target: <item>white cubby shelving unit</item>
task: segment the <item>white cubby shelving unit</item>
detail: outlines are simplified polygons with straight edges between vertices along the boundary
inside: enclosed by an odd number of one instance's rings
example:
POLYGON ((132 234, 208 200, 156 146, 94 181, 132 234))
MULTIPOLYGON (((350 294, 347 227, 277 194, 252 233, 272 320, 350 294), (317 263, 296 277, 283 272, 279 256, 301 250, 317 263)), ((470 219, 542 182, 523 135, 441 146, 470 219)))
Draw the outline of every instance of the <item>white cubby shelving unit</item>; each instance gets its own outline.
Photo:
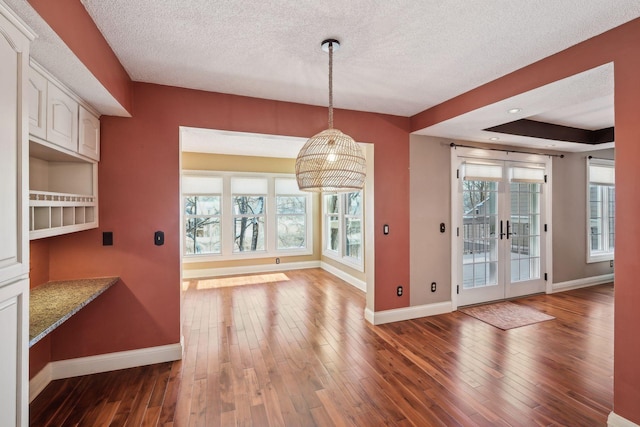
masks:
POLYGON ((44 141, 32 140, 30 144, 29 173, 30 177, 29 194, 29 209, 30 213, 29 226, 31 240, 85 230, 98 227, 97 166, 97 162, 82 157, 72 152, 66 153, 44 141))

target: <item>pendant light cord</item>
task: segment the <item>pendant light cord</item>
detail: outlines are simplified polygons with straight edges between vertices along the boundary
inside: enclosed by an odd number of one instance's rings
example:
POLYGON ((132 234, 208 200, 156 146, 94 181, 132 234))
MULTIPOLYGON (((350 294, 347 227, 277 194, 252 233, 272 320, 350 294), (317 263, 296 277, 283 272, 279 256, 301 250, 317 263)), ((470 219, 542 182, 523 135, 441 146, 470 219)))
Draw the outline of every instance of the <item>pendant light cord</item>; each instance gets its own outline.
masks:
POLYGON ((333 67, 333 42, 329 42, 328 48, 329 54, 329 107, 328 112, 329 116, 328 119, 329 125, 329 129, 333 129, 333 85, 332 81, 333 73, 332 69, 333 67))

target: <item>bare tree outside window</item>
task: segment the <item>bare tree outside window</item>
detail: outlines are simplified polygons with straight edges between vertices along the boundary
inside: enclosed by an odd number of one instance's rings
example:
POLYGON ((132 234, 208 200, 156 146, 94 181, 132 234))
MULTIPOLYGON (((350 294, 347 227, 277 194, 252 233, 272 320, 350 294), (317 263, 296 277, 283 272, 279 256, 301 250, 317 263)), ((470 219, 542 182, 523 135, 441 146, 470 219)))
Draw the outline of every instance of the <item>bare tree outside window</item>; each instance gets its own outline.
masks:
POLYGON ((260 195, 256 196, 233 196, 234 216, 234 252, 257 251, 261 251, 265 250, 265 196, 260 195))
POLYGON ((185 245, 184 250, 186 255, 197 254, 213 254, 220 253, 221 249, 220 206, 220 196, 215 195, 184 196, 185 222, 185 245))
POLYGON ((300 249, 306 247, 306 196, 276 196, 277 234, 277 249, 300 249))

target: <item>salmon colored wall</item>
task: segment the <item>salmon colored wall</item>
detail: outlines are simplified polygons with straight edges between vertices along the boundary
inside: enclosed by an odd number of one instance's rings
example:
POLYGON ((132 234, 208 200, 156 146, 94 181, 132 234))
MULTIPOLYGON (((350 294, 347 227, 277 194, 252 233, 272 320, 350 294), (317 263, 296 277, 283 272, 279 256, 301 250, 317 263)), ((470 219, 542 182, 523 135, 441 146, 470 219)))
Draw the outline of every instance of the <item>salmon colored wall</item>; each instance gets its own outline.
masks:
POLYGON ((38 239, 30 242, 30 287, 32 289, 49 281, 49 239, 38 239))
POLYGON ((37 342, 34 346, 29 349, 29 378, 31 379, 43 369, 51 360, 51 335, 47 335, 41 340, 37 342))
MULTIPOLYGON (((101 120, 101 160, 98 168, 100 228, 56 237, 50 241, 50 276, 52 280, 107 276, 120 276, 122 280, 66 322, 52 334, 52 360, 58 360, 176 343, 180 342, 180 296, 179 217, 179 151, 177 142, 173 144, 165 143, 167 130, 162 124, 166 119, 156 111, 137 108, 134 119, 123 118, 119 120, 103 116, 101 120), (113 246, 102 246, 102 231, 113 231, 113 246), (154 246, 154 233, 157 229, 165 232, 165 245, 154 246)), ((177 136, 177 126, 173 133, 177 136)))
POLYGON ((634 46, 615 62, 616 180, 616 204, 615 283, 615 326, 614 349, 614 412, 640 426, 640 335, 637 330, 640 323, 640 287, 638 283, 640 275, 640 225, 637 214, 640 210, 640 170, 638 166, 640 157, 640 116, 638 108, 640 101, 640 30, 635 34, 634 46))
MULTIPOLYGON (((49 258, 50 254, 49 247, 49 239, 38 239, 30 242, 30 288, 32 289, 49 281, 49 258)), ((51 344, 50 337, 48 336, 29 349, 29 374, 31 378, 44 368, 51 359, 51 344)))
MULTIPOLYGON (((135 107, 132 118, 101 117, 101 160, 99 168, 100 229, 50 238, 50 276, 52 280, 72 278, 118 275, 122 280, 90 305, 90 309, 82 310, 52 334, 52 361, 174 343, 179 342, 179 280, 180 264, 179 241, 181 227, 179 223, 179 125, 227 130, 299 136, 313 135, 326 126, 326 108, 301 105, 134 82, 135 107), (113 231, 114 245, 106 248, 101 245, 101 231, 113 231), (165 231, 165 246, 153 245, 154 230, 165 231)), ((385 115, 337 110, 334 122, 357 140, 375 143, 376 233, 381 234, 383 224, 388 223, 394 231, 377 249, 376 266, 376 311, 409 306, 409 292, 401 298, 395 297, 395 286, 409 283, 408 164, 409 119, 385 115)))
POLYGON ((640 157, 640 115, 638 108, 640 96, 640 18, 628 23, 459 96, 421 113, 411 118, 411 129, 415 131, 464 113, 609 62, 614 62, 615 76, 616 183, 615 338, 614 365, 614 413, 636 424, 640 424, 640 339, 637 328, 640 323, 640 287, 637 282, 640 275, 640 223, 637 219, 637 214, 640 210, 640 169, 638 165, 640 157))
POLYGON ((47 22, 56 33, 102 84, 128 112, 132 112, 131 79, 79 0, 28 0, 31 5, 47 22))

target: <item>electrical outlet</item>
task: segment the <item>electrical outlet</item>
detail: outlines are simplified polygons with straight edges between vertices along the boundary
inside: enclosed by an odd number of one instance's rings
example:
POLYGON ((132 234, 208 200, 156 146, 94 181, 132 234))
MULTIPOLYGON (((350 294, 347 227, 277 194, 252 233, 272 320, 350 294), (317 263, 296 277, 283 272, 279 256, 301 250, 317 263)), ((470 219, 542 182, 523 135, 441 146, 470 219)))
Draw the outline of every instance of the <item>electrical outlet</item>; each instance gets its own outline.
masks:
POLYGON ((400 297, 403 295, 403 288, 402 286, 398 286, 397 289, 397 296, 400 297))
POLYGON ((614 266, 614 260, 610 260, 610 267, 613 268, 614 266))
POLYGON ((436 282, 432 282, 431 285, 431 292, 436 292, 436 282))
POLYGON ((276 258, 275 261, 276 264, 280 264, 280 258, 276 258))

